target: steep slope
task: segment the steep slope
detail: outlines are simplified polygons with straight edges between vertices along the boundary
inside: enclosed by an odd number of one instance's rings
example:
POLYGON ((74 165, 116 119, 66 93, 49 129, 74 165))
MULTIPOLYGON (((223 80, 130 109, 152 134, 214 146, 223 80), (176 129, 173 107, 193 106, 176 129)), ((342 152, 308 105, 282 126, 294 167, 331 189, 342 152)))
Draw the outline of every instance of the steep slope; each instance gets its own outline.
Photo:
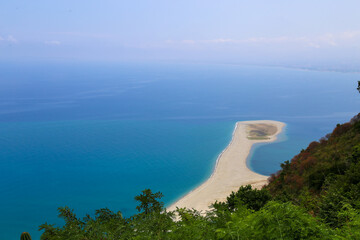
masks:
POLYGON ((308 147, 291 160, 281 164, 281 170, 270 177, 270 183, 266 187, 275 199, 285 201, 290 200, 296 204, 305 206, 310 212, 323 218, 330 224, 336 226, 341 225, 341 220, 333 214, 339 211, 347 205, 360 210, 360 113, 349 122, 344 124, 338 124, 332 133, 321 139, 317 142, 310 143, 308 147))

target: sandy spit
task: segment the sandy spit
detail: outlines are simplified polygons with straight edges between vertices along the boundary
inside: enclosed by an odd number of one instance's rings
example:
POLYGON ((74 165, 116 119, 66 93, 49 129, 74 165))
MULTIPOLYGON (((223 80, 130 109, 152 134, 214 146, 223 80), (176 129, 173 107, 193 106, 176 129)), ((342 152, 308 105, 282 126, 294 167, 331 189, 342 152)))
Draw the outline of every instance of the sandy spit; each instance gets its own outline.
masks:
POLYGON ((256 188, 260 188, 267 183, 268 176, 261 175, 250 170, 247 166, 246 160, 254 143, 263 142, 272 142, 277 139, 277 135, 281 132, 285 125, 285 123, 269 120, 260 120, 256 121, 245 121, 237 122, 235 128, 231 142, 219 156, 213 172, 209 179, 167 208, 168 211, 176 210, 176 207, 183 208, 193 208, 200 211, 204 211, 209 210, 209 206, 216 201, 224 201, 229 194, 233 191, 237 191, 240 186, 250 184, 256 188), (278 129, 275 134, 268 136, 270 139, 248 139, 249 129, 250 124, 253 126, 257 124, 265 124, 274 126, 278 129))

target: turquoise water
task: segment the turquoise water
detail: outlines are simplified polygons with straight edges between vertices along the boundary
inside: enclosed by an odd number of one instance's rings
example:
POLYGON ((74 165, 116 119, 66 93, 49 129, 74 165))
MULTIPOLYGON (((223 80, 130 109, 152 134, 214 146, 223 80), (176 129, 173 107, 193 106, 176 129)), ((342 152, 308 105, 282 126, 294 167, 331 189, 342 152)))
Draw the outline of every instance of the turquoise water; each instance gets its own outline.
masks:
POLYGON ((230 141, 235 122, 243 120, 271 119, 285 122, 288 126, 277 143, 255 146, 248 164, 255 171, 267 175, 277 171, 281 162, 288 160, 311 142, 330 132, 337 123, 348 121, 359 110, 360 98, 355 86, 360 75, 329 72, 313 72, 275 68, 217 65, 143 64, 96 64, 92 63, 60 64, 7 64, 0 65, 0 193, 0 239, 18 239, 21 232, 28 231, 39 240, 38 226, 45 222, 62 224, 61 220, 57 219, 57 207, 66 205, 74 209, 80 217, 99 208, 107 207, 115 211, 121 210, 126 217, 135 213, 136 202, 132 198, 145 188, 163 192, 165 196, 164 203, 170 204, 206 179, 211 174, 217 157, 230 141))

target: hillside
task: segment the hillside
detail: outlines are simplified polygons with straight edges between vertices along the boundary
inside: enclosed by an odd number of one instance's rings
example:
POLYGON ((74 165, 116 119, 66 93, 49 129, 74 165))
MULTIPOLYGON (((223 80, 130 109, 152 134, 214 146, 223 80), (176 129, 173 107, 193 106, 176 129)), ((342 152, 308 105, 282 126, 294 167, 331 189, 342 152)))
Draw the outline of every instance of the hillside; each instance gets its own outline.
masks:
POLYGON ((337 227, 344 224, 344 219, 336 213, 346 206, 359 210, 360 206, 360 113, 349 122, 342 125, 338 124, 332 133, 321 139, 317 142, 310 143, 308 147, 291 160, 281 164, 281 170, 270 178, 270 184, 265 188, 270 191, 271 195, 276 199, 284 201, 291 201, 296 204, 304 207, 314 215, 319 216, 331 225, 337 227))

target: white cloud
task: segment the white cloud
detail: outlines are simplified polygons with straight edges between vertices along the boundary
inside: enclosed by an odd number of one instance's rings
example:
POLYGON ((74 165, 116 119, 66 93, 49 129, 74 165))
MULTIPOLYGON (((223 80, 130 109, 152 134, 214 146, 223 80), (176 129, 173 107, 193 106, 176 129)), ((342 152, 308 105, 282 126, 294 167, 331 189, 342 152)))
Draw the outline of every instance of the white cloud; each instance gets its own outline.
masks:
POLYGON ((319 44, 311 42, 309 42, 308 45, 309 47, 316 48, 320 48, 321 46, 319 44))
POLYGON ((181 42, 184 44, 194 44, 198 41, 192 40, 182 40, 181 42))
POLYGON ((351 31, 343 32, 341 35, 342 38, 345 39, 353 39, 359 37, 360 37, 360 30, 358 31, 351 31))
POLYGON ((19 41, 11 35, 6 36, 8 37, 4 37, 0 36, 0 41, 13 43, 17 43, 19 41))
MULTIPOLYGON (((328 33, 320 35, 310 36, 302 36, 298 37, 290 36, 268 37, 253 37, 241 39, 221 38, 205 40, 194 40, 188 39, 176 43, 185 44, 199 45, 210 44, 268 44, 290 44, 300 46, 310 47, 315 48, 330 47, 345 46, 358 46, 360 43, 360 30, 351 31, 336 33, 328 33)), ((172 40, 166 42, 169 43, 170 41, 173 45, 177 42, 172 40)))
POLYGON ((82 32, 47 32, 50 34, 60 36, 69 36, 76 37, 87 38, 104 39, 110 39, 115 38, 118 36, 106 34, 98 34, 82 32))
POLYGON ((268 38, 264 37, 255 37, 246 39, 241 41, 241 42, 250 43, 277 43, 286 42, 290 40, 290 38, 286 36, 282 36, 278 37, 272 37, 268 38))
POLYGON ((9 42, 14 43, 18 42, 16 38, 15 38, 11 35, 9 35, 6 40, 9 42))
POLYGON ((218 39, 209 40, 206 42, 215 43, 233 43, 237 42, 237 41, 233 39, 228 39, 220 38, 218 39))
POLYGON ((316 38, 314 40, 318 42, 318 43, 327 44, 331 46, 337 46, 337 41, 339 38, 340 36, 340 39, 342 34, 340 34, 336 35, 328 33, 318 37, 314 37, 316 38))
POLYGON ((52 41, 47 41, 43 42, 47 45, 50 45, 57 46, 61 44, 61 42, 56 40, 50 40, 52 41))

